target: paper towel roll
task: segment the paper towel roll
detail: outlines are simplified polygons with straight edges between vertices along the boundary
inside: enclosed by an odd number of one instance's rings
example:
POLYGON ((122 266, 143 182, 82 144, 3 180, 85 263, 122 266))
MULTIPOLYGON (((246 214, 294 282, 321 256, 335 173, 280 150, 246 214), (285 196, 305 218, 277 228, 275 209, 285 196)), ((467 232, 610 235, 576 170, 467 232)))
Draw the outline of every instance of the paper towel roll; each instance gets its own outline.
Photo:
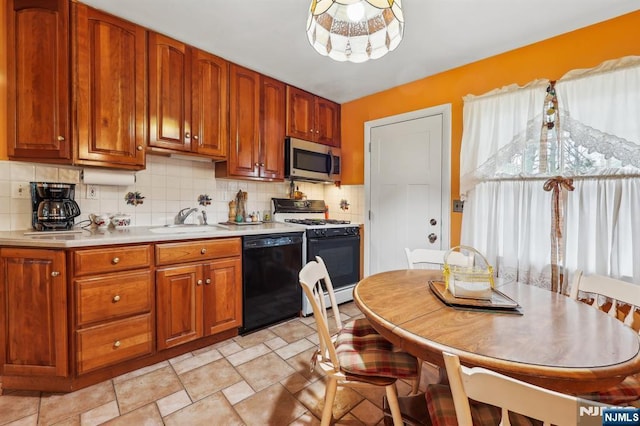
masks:
POLYGON ((95 169, 83 169, 83 183, 86 184, 119 186, 129 186, 135 184, 135 175, 133 172, 95 169))

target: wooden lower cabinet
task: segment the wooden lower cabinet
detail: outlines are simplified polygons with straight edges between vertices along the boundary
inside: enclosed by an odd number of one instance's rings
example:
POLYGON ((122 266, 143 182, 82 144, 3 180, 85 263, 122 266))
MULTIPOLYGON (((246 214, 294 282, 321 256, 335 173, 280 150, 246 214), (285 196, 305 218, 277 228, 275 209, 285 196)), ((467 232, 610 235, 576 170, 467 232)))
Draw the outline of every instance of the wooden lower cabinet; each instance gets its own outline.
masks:
POLYGON ((203 337, 240 327, 242 323, 242 308, 241 259, 236 257, 216 260, 201 264, 168 267, 157 270, 156 277, 158 315, 157 334, 157 344, 158 350, 169 348, 203 337))
POLYGON ((213 239, 60 249, 0 247, 0 381, 3 389, 18 389, 56 392, 73 391, 235 336, 242 324, 242 279, 241 238, 235 237, 213 239))
POLYGON ((53 250, 10 248, 1 248, 0 252, 1 270, 0 281, 0 374, 35 377, 50 376, 64 377, 68 375, 67 302, 65 264, 65 252, 61 250, 53 250))

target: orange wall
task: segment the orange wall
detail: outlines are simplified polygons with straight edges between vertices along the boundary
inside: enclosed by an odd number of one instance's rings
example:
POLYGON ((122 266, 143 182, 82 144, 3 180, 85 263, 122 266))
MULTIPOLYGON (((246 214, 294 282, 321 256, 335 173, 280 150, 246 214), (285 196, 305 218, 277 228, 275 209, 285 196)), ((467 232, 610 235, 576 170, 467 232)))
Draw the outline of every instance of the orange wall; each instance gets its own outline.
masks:
POLYGON ((7 159, 7 76, 7 49, 6 42, 7 34, 5 21, 6 15, 6 3, 2 0, 0 7, 0 160, 7 159))
MULTIPOLYGON (((592 67, 606 60, 631 55, 640 55, 640 10, 632 13, 473 63, 350 102, 342 104, 342 150, 344 169, 342 175, 342 184, 364 184, 364 123, 371 120, 448 103, 452 104, 451 191, 452 200, 459 198, 459 157, 462 132, 462 97, 468 94, 482 94, 496 88, 515 83, 521 85, 538 78, 558 79, 569 70, 592 67)), ((459 244, 462 214, 452 212, 451 223, 451 245, 459 244)))

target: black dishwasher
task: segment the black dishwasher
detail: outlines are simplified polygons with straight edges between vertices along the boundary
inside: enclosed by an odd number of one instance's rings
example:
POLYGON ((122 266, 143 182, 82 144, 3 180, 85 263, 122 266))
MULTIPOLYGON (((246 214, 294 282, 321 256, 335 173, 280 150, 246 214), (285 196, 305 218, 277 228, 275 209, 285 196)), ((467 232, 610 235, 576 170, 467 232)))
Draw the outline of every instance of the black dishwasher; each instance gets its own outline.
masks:
POLYGON ((301 233, 287 233, 250 236, 243 237, 243 326, 240 330, 241 333, 247 333, 298 315, 301 311, 302 291, 299 282, 298 274, 302 266, 302 249, 303 237, 301 233))

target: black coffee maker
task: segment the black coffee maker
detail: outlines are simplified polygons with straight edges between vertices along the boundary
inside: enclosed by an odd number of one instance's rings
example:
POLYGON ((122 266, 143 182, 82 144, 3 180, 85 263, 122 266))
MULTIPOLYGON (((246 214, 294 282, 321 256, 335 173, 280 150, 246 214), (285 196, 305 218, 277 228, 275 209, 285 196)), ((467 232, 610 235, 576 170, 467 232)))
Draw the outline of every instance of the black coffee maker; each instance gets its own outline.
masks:
POLYGON ((78 204, 74 201, 75 189, 75 184, 60 183, 30 182, 32 206, 32 225, 35 230, 42 231, 58 231, 71 229, 74 225, 74 218, 81 214, 78 204))

